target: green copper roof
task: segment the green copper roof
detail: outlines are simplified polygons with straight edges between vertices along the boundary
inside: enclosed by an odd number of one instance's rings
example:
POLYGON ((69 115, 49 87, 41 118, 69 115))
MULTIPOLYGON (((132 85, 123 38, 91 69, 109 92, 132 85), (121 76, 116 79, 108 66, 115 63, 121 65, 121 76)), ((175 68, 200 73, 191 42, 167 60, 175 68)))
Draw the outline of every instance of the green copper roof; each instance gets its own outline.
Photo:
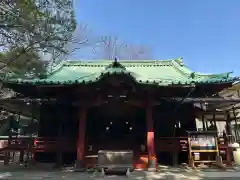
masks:
POLYGON ((6 83, 31 84, 37 85, 44 84, 73 84, 92 83, 97 81, 101 79, 102 77, 114 74, 125 74, 131 76, 136 83, 147 84, 153 84, 161 86, 174 85, 186 85, 214 83, 225 83, 234 81, 237 78, 230 77, 231 73, 215 74, 207 75, 194 72, 184 65, 180 58, 175 60, 163 60, 130 61, 126 61, 122 60, 118 61, 86 61, 66 61, 62 63, 57 67, 43 79, 23 79, 9 78, 6 83))

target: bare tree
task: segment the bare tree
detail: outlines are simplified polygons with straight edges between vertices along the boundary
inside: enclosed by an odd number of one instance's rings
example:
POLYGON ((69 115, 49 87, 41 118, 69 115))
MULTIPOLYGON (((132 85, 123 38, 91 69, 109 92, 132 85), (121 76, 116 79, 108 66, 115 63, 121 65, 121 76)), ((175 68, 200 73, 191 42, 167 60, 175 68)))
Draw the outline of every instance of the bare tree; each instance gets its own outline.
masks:
POLYGON ((64 61, 70 59, 75 55, 73 54, 79 51, 80 50, 84 50, 82 49, 90 47, 94 48, 94 47, 97 42, 95 39, 91 38, 93 36, 90 36, 90 31, 88 27, 88 25, 81 24, 79 25, 78 25, 73 33, 71 38, 69 40, 65 45, 64 47, 65 53, 60 54, 60 56, 55 56, 51 54, 48 54, 52 60, 51 62, 53 66, 58 64, 62 61, 64 61))
POLYGON ((150 49, 148 47, 140 45, 130 45, 126 44, 123 49, 122 52, 122 57, 123 55, 124 59, 129 60, 143 60, 152 59, 152 55, 150 49))
POLYGON ((116 57, 120 56, 120 53, 122 46, 119 42, 118 38, 117 37, 109 36, 103 36, 105 37, 101 37, 101 41, 102 45, 101 47, 103 52, 103 58, 105 59, 112 60, 116 57))
POLYGON ((112 60, 113 60, 116 58, 124 60, 137 60, 152 59, 151 55, 151 51, 147 47, 139 45, 134 45, 122 43, 117 37, 111 36, 102 36, 99 44, 101 48, 97 49, 103 54, 99 56, 103 58, 103 59, 112 60))

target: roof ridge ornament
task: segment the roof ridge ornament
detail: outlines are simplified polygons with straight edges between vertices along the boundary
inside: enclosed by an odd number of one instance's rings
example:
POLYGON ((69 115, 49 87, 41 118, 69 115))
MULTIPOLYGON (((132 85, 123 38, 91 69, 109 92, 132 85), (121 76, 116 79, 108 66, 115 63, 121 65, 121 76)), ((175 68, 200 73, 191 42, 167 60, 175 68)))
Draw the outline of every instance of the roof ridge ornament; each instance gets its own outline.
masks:
POLYGON ((176 57, 175 62, 177 62, 180 66, 184 66, 183 58, 181 57, 177 58, 176 57))
POLYGON ((193 79, 195 78, 196 74, 196 72, 192 72, 190 75, 190 78, 193 79))
POLYGON ((126 70, 126 67, 121 64, 117 59, 116 57, 115 57, 113 62, 106 67, 106 69, 113 68, 120 68, 126 70))
POLYGON ((229 78, 233 72, 227 72, 226 74, 226 78, 225 79, 229 78))
POLYGON ((116 66, 118 66, 118 62, 119 63, 117 59, 117 57, 114 58, 113 67, 116 66))

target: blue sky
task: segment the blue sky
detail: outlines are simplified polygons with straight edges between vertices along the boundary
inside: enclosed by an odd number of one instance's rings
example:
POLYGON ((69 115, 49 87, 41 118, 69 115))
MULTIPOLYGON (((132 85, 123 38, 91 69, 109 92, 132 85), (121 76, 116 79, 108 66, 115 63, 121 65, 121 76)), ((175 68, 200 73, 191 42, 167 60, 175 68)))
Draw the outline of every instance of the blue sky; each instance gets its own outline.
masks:
POLYGON ((240 0, 75 0, 75 7, 78 24, 88 24, 93 34, 98 35, 109 35, 116 36, 124 42, 132 44, 142 44, 151 48, 155 59, 160 59, 162 60, 172 58, 182 57, 185 64, 195 71, 206 73, 216 73, 228 71, 234 71, 236 75, 240 75, 240 0))

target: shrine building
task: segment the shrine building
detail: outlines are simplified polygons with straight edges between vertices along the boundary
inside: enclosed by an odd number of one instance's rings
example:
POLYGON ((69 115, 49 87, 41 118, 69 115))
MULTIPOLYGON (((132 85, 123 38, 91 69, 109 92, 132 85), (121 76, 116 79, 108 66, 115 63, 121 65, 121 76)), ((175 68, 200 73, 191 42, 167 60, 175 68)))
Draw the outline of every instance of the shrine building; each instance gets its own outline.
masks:
POLYGON ((76 163, 78 166, 89 167, 94 167, 97 162, 97 154, 99 150, 131 150, 135 153, 133 161, 135 168, 142 168, 153 167, 158 163, 166 164, 172 162, 172 154, 178 154, 178 158, 177 163, 186 162, 188 156, 184 149, 185 147, 181 143, 181 137, 187 137, 187 131, 196 130, 196 125, 195 116, 197 109, 194 105, 197 98, 217 98, 219 92, 226 88, 230 87, 238 78, 231 77, 231 73, 213 74, 203 74, 190 70, 183 62, 181 58, 174 60, 157 60, 127 61, 121 60, 109 61, 105 60, 101 61, 64 61, 45 76, 41 78, 14 78, 9 77, 4 83, 7 87, 12 89, 19 94, 14 99, 29 101, 34 109, 35 115, 39 122, 38 136, 45 138, 55 138, 58 143, 54 150, 36 153, 36 161, 43 162, 54 162, 61 152, 61 163, 66 164, 76 163), (186 98, 191 98, 196 100, 194 101, 185 101, 186 98), (170 144, 166 142, 179 142, 170 144))

